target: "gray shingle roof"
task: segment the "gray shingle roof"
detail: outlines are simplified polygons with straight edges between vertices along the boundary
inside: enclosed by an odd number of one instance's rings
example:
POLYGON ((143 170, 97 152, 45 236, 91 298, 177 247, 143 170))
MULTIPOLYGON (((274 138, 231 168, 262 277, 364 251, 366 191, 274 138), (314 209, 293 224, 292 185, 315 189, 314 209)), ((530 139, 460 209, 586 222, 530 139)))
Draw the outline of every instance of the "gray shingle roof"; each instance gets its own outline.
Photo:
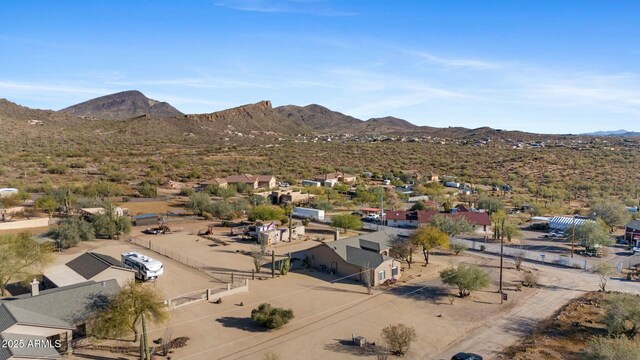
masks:
POLYGON ((0 360, 6 360, 14 356, 18 358, 43 359, 59 359, 63 357, 52 346, 48 346, 47 340, 45 337, 20 334, 1 334, 0 339, 8 340, 8 344, 10 344, 21 341, 23 342, 24 346, 16 346, 4 348, 0 346, 0 360))
POLYGON ((5 309, 9 314, 13 320, 14 323, 21 324, 26 324, 50 327, 73 329, 74 327, 70 324, 64 321, 52 317, 45 314, 47 309, 42 309, 38 312, 31 311, 20 307, 18 304, 14 304, 10 302, 0 304, 0 307, 5 309))
POLYGON ((356 248, 351 246, 346 246, 346 260, 348 263, 356 265, 364 268, 366 267, 374 269, 378 267, 381 263, 385 261, 384 256, 380 254, 370 250, 365 250, 360 248, 356 248))
POLYGON ((120 261, 110 256, 91 252, 87 252, 66 263, 67 266, 88 280, 92 278, 112 266, 124 267, 120 261))
POLYGON ((640 230, 640 220, 632 220, 625 226, 627 227, 638 230, 640 230))
POLYGON ((368 260, 372 268, 376 267, 382 262, 392 258, 378 253, 379 251, 390 248, 390 243, 395 235, 384 231, 378 231, 372 233, 366 234, 331 242, 324 243, 335 251, 342 259, 349 263, 360 266, 364 266, 368 260), (347 249, 352 247, 352 251, 347 249), (380 250, 372 250, 377 248, 380 250))
POLYGON ((118 293, 120 289, 116 280, 113 279, 101 282, 96 282, 92 281, 54 289, 41 291, 39 295, 35 296, 28 294, 0 300, 0 304, 9 304, 31 312, 45 314, 49 317, 55 318, 71 325, 75 324, 83 320, 97 307, 104 306, 108 298, 118 293))

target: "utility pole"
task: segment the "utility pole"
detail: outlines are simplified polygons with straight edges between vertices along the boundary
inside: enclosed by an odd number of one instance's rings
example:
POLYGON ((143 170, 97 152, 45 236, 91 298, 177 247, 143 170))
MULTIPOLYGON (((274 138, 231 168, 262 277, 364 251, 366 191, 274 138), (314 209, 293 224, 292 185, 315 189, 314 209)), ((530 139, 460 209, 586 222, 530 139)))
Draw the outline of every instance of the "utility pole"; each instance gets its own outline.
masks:
MULTIPOLYGON (((500 239, 501 243, 500 252, 500 266, 499 287, 499 291, 501 299, 501 305, 503 302, 503 294, 502 296, 503 290, 503 244, 504 246, 503 236, 501 236, 500 239)), ((505 219, 503 219, 501 223, 502 232, 504 232, 504 225, 505 219)))
POLYGON ((574 252, 574 247, 575 229, 575 215, 574 213, 572 224, 572 229, 571 246, 571 253, 570 257, 573 258, 574 252))
MULTIPOLYGON (((384 187, 381 187, 381 203, 380 220, 380 224, 384 225, 383 221, 384 217, 384 187)), ((379 226, 378 225, 378 230, 380 230, 379 226)))

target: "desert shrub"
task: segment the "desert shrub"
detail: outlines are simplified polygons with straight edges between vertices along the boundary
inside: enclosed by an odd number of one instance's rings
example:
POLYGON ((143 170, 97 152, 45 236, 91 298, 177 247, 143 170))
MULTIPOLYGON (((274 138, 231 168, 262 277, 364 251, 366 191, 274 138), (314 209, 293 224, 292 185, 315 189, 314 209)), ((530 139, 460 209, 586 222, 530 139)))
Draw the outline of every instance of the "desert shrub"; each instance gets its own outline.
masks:
POLYGON ((622 337, 613 338, 597 337, 589 341, 587 350, 585 351, 583 359, 588 360, 640 360, 640 342, 622 337))
POLYGON ((381 330, 381 336, 389 349, 393 354, 401 356, 405 354, 409 350, 411 343, 417 339, 416 333, 414 327, 409 327, 400 323, 398 324, 390 325, 381 330))
POLYGON ((640 308, 637 304, 637 297, 629 294, 611 294, 611 297, 609 298, 605 307, 605 313, 604 322, 610 336, 619 336, 623 335, 632 340, 638 332, 640 325, 640 308))
POLYGON ((283 326, 295 317, 291 309, 275 308, 269 304, 263 303, 257 308, 252 310, 251 314, 251 318, 255 321, 260 325, 265 327, 269 329, 277 329, 283 326))
POLYGON ((254 207, 249 211, 248 218, 251 221, 264 220, 262 221, 271 220, 280 220, 286 218, 284 210, 281 208, 268 205, 259 205, 254 207))
POLYGON ((450 250, 455 253, 456 256, 467 249, 467 246, 465 244, 461 243, 452 243, 450 246, 450 250))
POLYGON ((64 174, 67 172, 68 168, 67 166, 62 164, 57 164, 59 165, 51 165, 47 166, 47 172, 51 174, 64 174))
POLYGON ((538 278, 539 279, 537 274, 532 272, 525 272, 522 277, 522 282, 523 286, 530 287, 532 288, 537 286, 538 282, 538 278))

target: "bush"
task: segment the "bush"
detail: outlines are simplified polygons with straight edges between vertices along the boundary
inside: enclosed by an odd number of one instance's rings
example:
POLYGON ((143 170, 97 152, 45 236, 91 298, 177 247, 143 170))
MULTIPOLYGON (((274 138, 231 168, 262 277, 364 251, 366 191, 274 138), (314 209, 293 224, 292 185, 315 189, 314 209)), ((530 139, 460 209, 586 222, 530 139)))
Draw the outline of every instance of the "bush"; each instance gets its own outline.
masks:
POLYGON ((588 348, 585 352, 583 359, 588 360, 636 360, 640 359, 640 343, 634 340, 630 340, 622 337, 614 338, 597 337, 588 342, 588 348))
POLYGON ((531 287, 532 288, 537 286, 538 282, 538 275, 535 273, 531 272, 527 272, 523 274, 522 285, 527 287, 531 287))
POLYGON ((474 265, 464 264, 464 263, 457 266, 450 266, 440 272, 440 277, 443 283, 447 285, 458 287, 460 297, 465 297, 470 295, 471 291, 478 290, 489 286, 490 280, 487 272, 474 265))
POLYGON ((625 335, 627 338, 632 339, 636 336, 640 328, 640 307, 637 306, 637 297, 630 294, 612 294, 605 307, 606 308, 604 322, 610 336, 618 336, 625 335))
POLYGON ((396 355, 402 356, 408 351, 411 343, 417 339, 417 336, 414 328, 398 323, 400 324, 390 325, 381 330, 381 336, 391 352, 396 355))
POLYGON ((76 218, 68 218, 70 219, 65 219, 58 223, 59 224, 46 234, 57 241, 59 246, 64 250, 77 245, 81 241, 89 241, 95 239, 95 234, 94 229, 91 224, 84 220, 76 218))
POLYGON ((252 310, 251 314, 251 318, 255 321, 260 325, 265 327, 269 329, 277 329, 283 326, 295 317, 291 309, 273 308, 270 304, 264 303, 257 308, 252 310))
POLYGON ((467 246, 465 244, 459 243, 452 243, 450 246, 450 250, 454 252, 455 255, 457 255, 463 252, 467 249, 467 246))
POLYGON ((255 221, 260 220, 264 221, 271 220, 280 220, 286 218, 284 210, 281 208, 268 205, 259 205, 252 208, 247 218, 251 221, 255 221))

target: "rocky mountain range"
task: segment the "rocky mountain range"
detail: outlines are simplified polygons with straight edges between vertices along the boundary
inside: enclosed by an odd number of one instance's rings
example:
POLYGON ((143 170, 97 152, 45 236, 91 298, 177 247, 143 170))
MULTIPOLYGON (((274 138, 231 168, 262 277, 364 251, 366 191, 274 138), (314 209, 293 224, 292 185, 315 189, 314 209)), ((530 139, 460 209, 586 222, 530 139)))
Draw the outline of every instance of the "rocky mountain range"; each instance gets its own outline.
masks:
POLYGON ((337 112, 316 104, 304 106, 287 105, 274 108, 269 100, 205 114, 184 114, 166 102, 150 99, 138 91, 126 91, 92 99, 58 111, 31 109, 0 98, 0 128, 19 134, 19 127, 27 120, 31 125, 45 123, 49 125, 57 125, 67 129, 74 126, 101 128, 117 128, 126 133, 148 136, 161 137, 167 134, 189 134, 206 137, 216 136, 262 134, 282 135, 313 134, 392 135, 464 139, 476 141, 486 141, 490 139, 502 139, 507 142, 518 141, 541 141, 550 136, 514 131, 505 131, 493 129, 487 127, 472 129, 457 127, 440 127, 418 126, 405 120, 393 117, 374 118, 366 120, 362 120, 337 112))
POLYGON ((117 93, 96 98, 66 108, 59 111, 61 113, 78 117, 98 119, 125 119, 143 116, 147 116, 155 118, 171 118, 185 115, 166 102, 162 102, 148 98, 140 92, 135 90, 117 93))

